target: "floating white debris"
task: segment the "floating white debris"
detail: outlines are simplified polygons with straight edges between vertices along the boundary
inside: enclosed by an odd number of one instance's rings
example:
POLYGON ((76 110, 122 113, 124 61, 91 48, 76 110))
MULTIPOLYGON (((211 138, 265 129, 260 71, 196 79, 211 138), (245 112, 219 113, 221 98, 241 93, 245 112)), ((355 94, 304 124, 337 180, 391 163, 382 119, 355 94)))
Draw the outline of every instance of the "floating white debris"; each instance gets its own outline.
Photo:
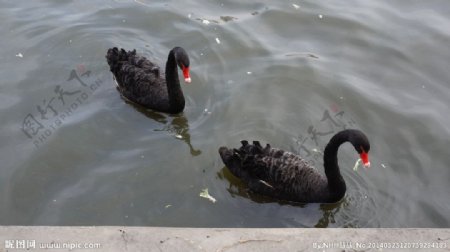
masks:
POLYGON ((192 14, 190 12, 188 15, 188 18, 191 18, 192 16, 192 14))
POLYGON ((312 151, 316 153, 323 154, 319 149, 315 148, 313 148, 312 151))
POLYGON ((292 5, 295 9, 299 9, 300 7, 300 6, 296 4, 292 4, 292 5))
POLYGON ((341 96, 342 97, 338 97, 342 100, 345 98, 341 96))
POLYGON ((72 42, 72 40, 69 40, 69 44, 73 43, 72 42))
POLYGON ((206 107, 204 110, 204 113, 208 112, 208 109, 206 107))
POLYGON ((210 21, 205 19, 204 20, 203 18, 202 23, 206 25, 210 24, 210 21))
POLYGON ((181 136, 183 135, 177 134, 174 136, 178 139, 182 139, 183 137, 181 136))
POLYGON ((386 169, 386 165, 385 164, 381 164, 382 168, 386 169))
POLYGON ((215 39, 217 43, 218 44, 222 43, 221 42, 219 38, 215 38, 215 39))
POLYGON ((247 74, 250 75, 253 73, 249 71, 248 70, 247 74))
POLYGON ((422 88, 425 89, 425 85, 422 85, 422 88))
POLYGON ((23 55, 20 53, 19 53, 15 55, 16 57, 23 58, 23 55))
POLYGON ((139 156, 143 159, 145 156, 143 155, 139 156))
POLYGON ((199 196, 207 199, 214 203, 216 202, 216 199, 209 194, 208 189, 207 187, 206 189, 204 189, 200 192, 199 196))
POLYGON ((362 160, 360 159, 358 159, 355 164, 353 168, 354 171, 357 171, 358 169, 358 167, 362 160))
POLYGON ((124 23, 127 21, 124 19, 121 21, 124 23))
POLYGON ((53 202, 56 202, 56 199, 54 199, 53 202))
POLYGON ((205 54, 201 53, 199 54, 202 56, 205 54))
POLYGON ((166 209, 172 206, 172 205, 169 204, 165 206, 166 209))
POLYGON ((317 16, 321 19, 324 17, 322 16, 324 15, 320 14, 317 16))

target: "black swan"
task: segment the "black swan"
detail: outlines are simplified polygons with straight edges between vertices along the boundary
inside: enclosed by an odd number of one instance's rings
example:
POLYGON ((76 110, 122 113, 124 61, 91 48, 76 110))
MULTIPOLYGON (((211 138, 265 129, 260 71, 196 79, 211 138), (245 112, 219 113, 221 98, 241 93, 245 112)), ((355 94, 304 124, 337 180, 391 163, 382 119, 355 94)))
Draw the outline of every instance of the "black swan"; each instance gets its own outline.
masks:
POLYGON ((189 70, 190 63, 189 58, 185 50, 180 47, 173 48, 169 53, 166 65, 165 74, 165 78, 160 75, 160 68, 155 64, 144 57, 136 55, 136 50, 128 51, 114 47, 109 49, 106 56, 107 61, 110 67, 110 70, 114 75, 118 85, 119 92, 127 99, 144 107, 158 111, 174 114, 182 112, 185 106, 185 101, 178 77, 177 64, 183 72, 185 82, 190 84, 191 80, 189 70))
POLYGON ((299 156, 292 153, 275 148, 273 148, 268 144, 263 148, 258 141, 254 141, 252 146, 245 140, 241 141, 242 145, 239 149, 229 149, 226 147, 219 147, 219 153, 225 165, 228 167, 232 174, 241 179, 246 183, 251 191, 277 199, 295 202, 306 203, 333 203, 342 199, 346 191, 346 184, 339 170, 337 155, 339 146, 347 141, 351 143, 359 154, 365 167, 369 167, 370 163, 368 157, 368 153, 370 149, 370 144, 365 134, 358 130, 350 129, 339 132, 333 136, 325 148, 324 153, 324 167, 326 178, 320 174, 303 159, 299 156))

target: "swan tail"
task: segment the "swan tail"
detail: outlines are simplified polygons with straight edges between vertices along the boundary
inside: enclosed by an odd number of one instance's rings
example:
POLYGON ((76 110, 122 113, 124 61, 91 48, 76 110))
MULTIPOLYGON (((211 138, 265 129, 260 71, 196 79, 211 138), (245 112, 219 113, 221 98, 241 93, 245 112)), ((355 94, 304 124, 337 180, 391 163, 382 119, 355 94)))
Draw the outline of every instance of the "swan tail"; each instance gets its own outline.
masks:
MULTIPOLYGON (((226 147, 220 147, 219 153, 224 163, 235 176, 240 178, 245 181, 253 179, 255 171, 255 167, 261 166, 261 158, 268 154, 270 150, 270 145, 267 145, 263 148, 259 142, 255 141, 251 145, 246 139, 241 141, 242 146, 238 149, 230 149, 226 147)), ((264 171, 256 168, 256 174, 264 171)), ((254 184, 261 184, 258 182, 254 184)))

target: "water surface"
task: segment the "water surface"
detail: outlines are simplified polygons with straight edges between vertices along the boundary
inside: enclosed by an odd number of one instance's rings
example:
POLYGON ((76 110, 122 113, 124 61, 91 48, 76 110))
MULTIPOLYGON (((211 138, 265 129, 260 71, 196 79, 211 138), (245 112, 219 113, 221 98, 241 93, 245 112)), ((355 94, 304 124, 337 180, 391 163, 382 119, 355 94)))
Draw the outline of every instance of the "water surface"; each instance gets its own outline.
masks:
POLYGON ((449 85, 450 3, 446 1, 378 1, 374 2, 342 1, 181 1, 62 1, 58 0, 4 1, 0 2, 0 74, 0 116, 2 123, 0 131, 0 225, 117 225, 215 227, 449 227, 450 159, 447 150, 450 144, 449 85), (351 145, 344 145, 339 152, 340 163, 348 188, 345 198, 337 204, 286 204, 248 193, 245 186, 230 174, 221 161, 217 152, 220 145, 238 146, 241 139, 256 140, 303 155, 322 172, 322 150, 332 135, 344 128, 359 128, 367 134, 371 142, 371 169, 351 170, 357 158, 351 145), (104 56, 112 45, 132 49, 164 65, 169 50, 175 46, 183 46, 190 54, 192 83, 182 86, 188 103, 183 114, 173 116, 147 111, 127 103, 117 93, 104 56), (217 201, 213 203, 198 195, 205 187, 217 201))

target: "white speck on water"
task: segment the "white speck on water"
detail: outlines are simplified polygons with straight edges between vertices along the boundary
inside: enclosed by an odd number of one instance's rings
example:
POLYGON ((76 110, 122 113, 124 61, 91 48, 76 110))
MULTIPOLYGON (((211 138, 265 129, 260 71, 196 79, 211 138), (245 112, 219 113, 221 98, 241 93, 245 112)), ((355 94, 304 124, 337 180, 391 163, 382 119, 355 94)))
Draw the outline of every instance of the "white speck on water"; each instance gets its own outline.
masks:
POLYGON ((321 19, 324 17, 322 16, 324 15, 320 14, 317 16, 321 19))
POLYGON ((182 139, 183 137, 181 136, 183 135, 177 134, 174 136, 178 139, 182 139))
POLYGON ((127 21, 124 19, 121 21, 124 23, 127 21))
POLYGON ((338 97, 342 100, 345 98, 341 96, 342 97, 338 97))
POLYGON ((199 54, 202 56, 205 54, 201 53, 199 54))
POLYGON ((73 43, 72 42, 72 40, 69 40, 69 44, 73 43))
POLYGON ((207 25, 211 22, 209 20, 203 19, 202 22, 203 24, 207 25))
POLYGON ((143 155, 139 156, 143 159, 145 156, 143 155))
POLYGON ((319 149, 315 148, 313 148, 312 151, 316 153, 323 154, 319 149))
POLYGON ((292 4, 292 5, 295 9, 299 9, 300 7, 300 6, 296 4, 292 4))
POLYGON ((422 85, 422 88, 425 89, 425 85, 422 85))
POLYGON ((56 202, 58 200, 54 199, 53 198, 53 202, 56 202))
POLYGON ((249 71, 248 70, 247 74, 250 75, 253 73, 249 71))
POLYGON ((80 55, 79 58, 82 58, 82 55, 80 55))
POLYGON ((235 82, 233 80, 229 80, 228 79, 227 84, 231 84, 235 82))
POLYGON ((192 16, 192 14, 190 12, 188 15, 188 18, 191 18, 192 16))
POLYGON ((125 218, 128 218, 128 215, 125 215, 125 218))
POLYGON ((20 53, 19 53, 15 55, 16 57, 23 58, 23 55, 20 53))
POLYGON ((211 114, 210 110, 209 112, 207 108, 205 108, 203 112, 205 114, 211 115, 209 114, 211 114))
POLYGON ((387 166, 385 164, 381 164, 382 168, 386 169, 387 166))
POLYGON ((166 209, 172 206, 172 205, 169 204, 165 206, 166 209))
POLYGON ((215 38, 215 39, 217 43, 218 44, 222 43, 221 42, 219 38, 215 38))

